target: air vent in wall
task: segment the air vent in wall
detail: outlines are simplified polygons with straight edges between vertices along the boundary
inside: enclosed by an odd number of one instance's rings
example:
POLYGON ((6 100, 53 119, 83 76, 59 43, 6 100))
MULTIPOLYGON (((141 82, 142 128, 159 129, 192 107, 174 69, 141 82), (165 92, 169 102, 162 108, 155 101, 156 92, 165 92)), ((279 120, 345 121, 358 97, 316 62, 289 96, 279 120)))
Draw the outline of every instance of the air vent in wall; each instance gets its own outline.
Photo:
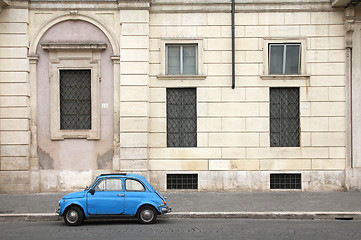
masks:
POLYGON ((301 174, 270 174, 270 189, 300 189, 302 188, 301 183, 301 174))
POLYGON ((167 189, 198 189, 198 174, 167 174, 167 189))

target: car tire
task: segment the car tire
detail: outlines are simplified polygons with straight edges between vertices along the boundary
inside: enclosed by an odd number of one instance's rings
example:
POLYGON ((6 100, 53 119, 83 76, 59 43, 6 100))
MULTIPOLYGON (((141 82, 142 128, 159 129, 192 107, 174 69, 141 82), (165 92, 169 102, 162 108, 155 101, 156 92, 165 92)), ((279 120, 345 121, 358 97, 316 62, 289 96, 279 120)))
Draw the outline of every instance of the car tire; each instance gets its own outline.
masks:
POLYGON ((72 226, 78 226, 82 224, 84 219, 84 215, 82 210, 78 207, 76 206, 72 206, 67 209, 65 214, 64 215, 64 220, 67 225, 72 226))
POLYGON ((139 209, 137 214, 138 222, 142 224, 151 224, 155 223, 157 216, 157 211, 153 208, 155 207, 149 206, 144 206, 139 209))

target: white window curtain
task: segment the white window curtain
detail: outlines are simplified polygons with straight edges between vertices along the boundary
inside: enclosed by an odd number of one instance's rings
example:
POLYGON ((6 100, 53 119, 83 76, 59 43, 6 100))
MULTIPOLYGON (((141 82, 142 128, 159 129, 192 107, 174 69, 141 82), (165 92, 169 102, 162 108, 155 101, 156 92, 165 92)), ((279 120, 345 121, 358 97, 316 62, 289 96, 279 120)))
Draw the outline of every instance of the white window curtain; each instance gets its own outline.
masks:
POLYGON ((193 45, 167 45, 166 48, 167 69, 166 74, 171 75, 197 75, 197 46, 193 45))
POLYGON ((301 44, 269 44, 269 74, 299 74, 300 72, 301 44))

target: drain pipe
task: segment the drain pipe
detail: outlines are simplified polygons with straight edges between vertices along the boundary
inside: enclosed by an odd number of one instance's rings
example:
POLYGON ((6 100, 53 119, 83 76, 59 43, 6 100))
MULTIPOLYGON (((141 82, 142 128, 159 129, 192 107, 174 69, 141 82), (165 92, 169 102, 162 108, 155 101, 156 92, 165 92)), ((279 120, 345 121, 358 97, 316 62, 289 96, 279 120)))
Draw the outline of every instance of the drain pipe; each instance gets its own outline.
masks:
POLYGON ((232 28, 232 89, 236 88, 235 87, 235 0, 232 0, 232 22, 231 20, 232 28))

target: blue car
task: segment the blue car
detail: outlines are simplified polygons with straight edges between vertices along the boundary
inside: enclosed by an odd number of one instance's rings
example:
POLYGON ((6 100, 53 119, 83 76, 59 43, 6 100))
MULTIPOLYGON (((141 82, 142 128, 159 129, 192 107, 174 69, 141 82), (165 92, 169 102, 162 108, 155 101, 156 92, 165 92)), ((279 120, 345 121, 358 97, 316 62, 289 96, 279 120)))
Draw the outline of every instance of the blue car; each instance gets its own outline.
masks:
POLYGON ((169 208, 164 197, 159 194, 149 183, 143 176, 132 174, 103 174, 98 176, 89 189, 88 187, 83 191, 76 192, 65 195, 59 202, 59 207, 56 212, 64 218, 65 223, 71 226, 77 226, 82 224, 85 219, 96 217, 116 217, 121 216, 136 217, 140 223, 146 224, 150 224, 155 222, 158 214, 159 215, 171 212, 171 208, 169 208))

